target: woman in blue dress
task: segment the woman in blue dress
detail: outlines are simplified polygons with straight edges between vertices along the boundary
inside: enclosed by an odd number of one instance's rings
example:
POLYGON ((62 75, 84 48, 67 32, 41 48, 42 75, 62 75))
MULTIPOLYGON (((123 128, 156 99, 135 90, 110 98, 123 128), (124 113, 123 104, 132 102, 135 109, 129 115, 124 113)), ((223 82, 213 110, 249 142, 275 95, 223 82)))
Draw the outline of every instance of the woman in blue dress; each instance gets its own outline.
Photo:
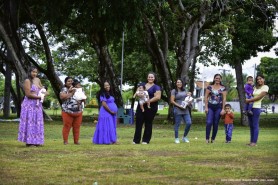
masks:
POLYGON ((117 134, 116 130, 117 118, 117 110, 118 110, 117 106, 114 101, 115 101, 109 82, 106 81, 100 91, 98 99, 101 106, 99 112, 98 122, 97 123, 95 132, 93 138, 93 143, 96 144, 115 144, 117 141, 117 134))

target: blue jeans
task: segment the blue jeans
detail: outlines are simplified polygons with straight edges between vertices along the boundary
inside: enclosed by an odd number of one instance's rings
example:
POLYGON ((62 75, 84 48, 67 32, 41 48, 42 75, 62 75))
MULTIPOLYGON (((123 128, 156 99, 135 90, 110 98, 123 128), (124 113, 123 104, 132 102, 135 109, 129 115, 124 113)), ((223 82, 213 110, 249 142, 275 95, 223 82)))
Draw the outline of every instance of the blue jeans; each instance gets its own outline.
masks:
POLYGON ((224 127, 225 127, 226 141, 231 141, 232 138, 233 126, 234 128, 233 124, 225 124, 224 127))
POLYGON ((220 118, 220 113, 222 109, 221 105, 210 105, 209 103, 208 107, 208 111, 206 121, 206 140, 209 140, 211 129, 212 126, 213 128, 211 140, 215 140, 215 138, 217 134, 218 130, 218 126, 220 118))
POLYGON ((261 111, 261 109, 259 108, 254 108, 252 109, 253 115, 248 115, 248 120, 250 128, 250 142, 255 143, 257 143, 259 132, 259 119, 261 111))
POLYGON ((179 137, 178 134, 179 129, 182 118, 186 124, 184 132, 184 137, 186 137, 190 129, 192 123, 191 120, 190 114, 182 114, 176 115, 176 114, 174 115, 175 119, 174 131, 175 133, 175 138, 178 138, 179 137))
MULTIPOLYGON (((244 110, 247 111, 251 111, 253 107, 253 102, 249 102, 251 103, 245 103, 245 105, 244 110)), ((250 99, 254 97, 252 96, 250 96, 246 95, 246 99, 250 99)))

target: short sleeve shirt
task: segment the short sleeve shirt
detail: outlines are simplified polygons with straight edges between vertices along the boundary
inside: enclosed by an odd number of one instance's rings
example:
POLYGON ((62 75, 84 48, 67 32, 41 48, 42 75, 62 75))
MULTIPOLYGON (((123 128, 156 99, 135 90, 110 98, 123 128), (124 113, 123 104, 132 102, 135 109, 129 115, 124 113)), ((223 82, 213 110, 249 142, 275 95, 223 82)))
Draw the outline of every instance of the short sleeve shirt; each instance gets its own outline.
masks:
MULTIPOLYGON (((155 84, 154 85, 150 87, 147 91, 149 95, 149 99, 151 99, 155 96, 154 95, 157 91, 161 91, 161 90, 160 86, 159 86, 155 84)), ((150 103, 152 104, 149 106, 153 107, 156 106, 157 108, 158 104, 158 100, 157 102, 150 103)))
MULTIPOLYGON (((72 97, 67 99, 62 102, 62 110, 63 112, 72 113, 77 113, 82 111, 82 107, 80 103, 81 102, 79 102, 72 97)), ((68 89, 67 87, 63 87, 60 92, 60 93, 64 93, 68 94, 68 89)))
POLYGON ((210 85, 206 88, 210 91, 209 96, 210 94, 208 101, 210 104, 217 105, 222 104, 223 100, 223 92, 227 91, 225 90, 227 89, 223 86, 222 86, 218 89, 212 89, 214 88, 210 85))
MULTIPOLYGON (((253 94, 254 98, 263 92, 267 92, 269 91, 269 87, 267 85, 263 85, 262 87, 257 89, 255 86, 254 89, 253 94)), ((261 108, 261 103, 263 99, 262 97, 261 99, 254 102, 253 104, 253 108, 261 108)))
MULTIPOLYGON (((177 91, 177 93, 175 89, 174 88, 171 92, 171 96, 173 95, 175 98, 175 102, 181 105, 184 100, 187 95, 186 96, 186 91, 177 91)), ((181 109, 177 107, 173 107, 175 108, 174 112, 175 110, 175 114, 189 114, 189 112, 188 108, 184 109, 181 109)))

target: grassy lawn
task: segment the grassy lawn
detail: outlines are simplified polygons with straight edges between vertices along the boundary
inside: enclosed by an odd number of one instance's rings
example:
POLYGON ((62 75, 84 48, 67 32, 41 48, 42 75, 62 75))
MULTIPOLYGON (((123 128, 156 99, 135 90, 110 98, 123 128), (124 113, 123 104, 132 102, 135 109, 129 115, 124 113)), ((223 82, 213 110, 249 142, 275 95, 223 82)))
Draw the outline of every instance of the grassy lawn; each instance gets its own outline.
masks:
MULTIPOLYGON (((248 127, 240 126, 236 125, 234 130, 232 143, 228 144, 224 144, 225 138, 223 126, 221 123, 215 144, 205 144, 205 123, 192 124, 192 129, 189 134, 190 143, 186 143, 174 144, 173 127, 171 124, 154 124, 152 142, 148 145, 131 145, 134 132, 134 125, 118 125, 118 137, 119 145, 94 145, 91 141, 96 125, 91 122, 84 123, 81 128, 80 145, 73 145, 72 133, 70 137, 68 146, 63 145, 61 132, 62 128, 62 121, 45 122, 45 146, 36 148, 26 148, 24 144, 17 141, 18 123, 8 122, 0 122, 0 184, 9 185, 20 184, 37 185, 51 184, 55 185, 60 184, 66 185, 79 184, 93 185, 96 181, 98 185, 111 184, 200 184, 278 184, 278 172, 277 168, 278 162, 278 126, 264 126, 262 123, 257 147, 249 147, 245 145, 249 140, 249 131, 248 127)), ((180 132, 180 137, 185 126, 181 125, 180 132)))

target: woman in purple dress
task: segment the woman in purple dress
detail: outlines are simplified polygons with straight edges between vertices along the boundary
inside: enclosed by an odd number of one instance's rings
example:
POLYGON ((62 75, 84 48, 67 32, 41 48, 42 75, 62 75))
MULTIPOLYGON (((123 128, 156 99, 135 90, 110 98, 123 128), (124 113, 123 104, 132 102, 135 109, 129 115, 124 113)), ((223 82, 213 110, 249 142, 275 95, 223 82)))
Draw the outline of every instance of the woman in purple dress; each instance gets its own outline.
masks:
POLYGON ((117 134, 116 130, 117 118, 117 110, 118 110, 117 106, 114 102, 115 100, 113 96, 112 90, 111 90, 109 82, 106 81, 101 89, 99 93, 98 99, 101 106, 99 112, 98 122, 97 123, 95 132, 93 138, 93 143, 96 144, 115 144, 117 141, 117 134))
POLYGON ((18 141, 25 142, 27 147, 32 146, 40 146, 44 144, 44 127, 43 112, 42 105, 41 101, 37 106, 37 99, 38 99, 42 98, 38 95, 39 90, 42 88, 41 84, 40 79, 36 77, 38 73, 37 68, 33 67, 32 66, 28 73, 28 77, 24 82, 24 90, 25 96, 23 101, 21 105, 21 110, 19 127, 18 136, 18 141))

